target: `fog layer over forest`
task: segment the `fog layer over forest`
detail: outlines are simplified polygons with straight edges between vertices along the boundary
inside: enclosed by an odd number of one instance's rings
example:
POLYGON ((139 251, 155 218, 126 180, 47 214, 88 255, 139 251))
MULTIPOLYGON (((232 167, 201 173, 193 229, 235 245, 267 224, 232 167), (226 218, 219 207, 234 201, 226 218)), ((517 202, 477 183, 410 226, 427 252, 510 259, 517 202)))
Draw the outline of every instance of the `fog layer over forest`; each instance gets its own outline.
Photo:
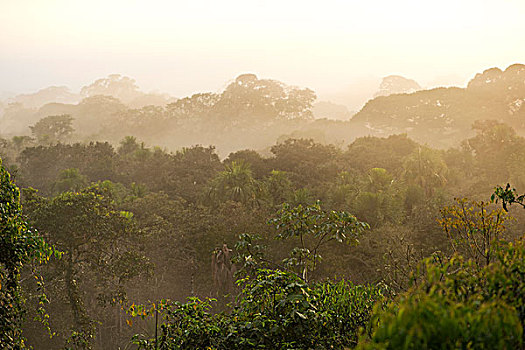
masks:
POLYGON ((396 75, 385 77, 360 108, 317 98, 313 90, 250 74, 238 75, 217 92, 204 92, 181 98, 141 92, 133 78, 117 75, 101 78, 75 92, 65 87, 53 87, 3 100, 0 106, 0 348, 71 349, 447 349, 523 349, 525 320, 525 238, 525 65, 514 64, 504 69, 490 68, 473 76, 466 87, 424 89, 414 80, 396 75))
POLYGON ((512 126, 520 136, 525 132, 523 99, 525 95, 523 80, 525 66, 516 63, 503 71, 497 68, 488 69, 472 78, 466 88, 449 87, 423 90, 417 82, 400 76, 385 76, 375 93, 362 101, 362 108, 352 112, 347 106, 329 101, 317 101, 315 92, 305 87, 289 86, 276 80, 260 78, 252 74, 240 75, 227 84, 223 91, 204 92, 178 99, 165 94, 142 93, 133 79, 115 74, 98 80, 82 88, 80 93, 74 93, 65 87, 50 87, 31 94, 19 95, 1 102, 1 123, 0 136, 7 139, 17 136, 30 136, 25 142, 47 143, 43 138, 49 137, 48 142, 107 141, 116 146, 125 136, 133 135, 148 145, 164 147, 172 151, 197 144, 214 146, 223 158, 233 151, 244 149, 253 149, 268 155, 270 145, 291 138, 308 138, 324 144, 333 144, 344 148, 359 136, 385 136, 402 133, 419 142, 438 148, 457 147, 464 138, 474 135, 473 123, 478 120, 496 120, 512 126), (60 135, 34 134, 32 127, 45 117, 67 115, 72 118, 72 130, 60 135))

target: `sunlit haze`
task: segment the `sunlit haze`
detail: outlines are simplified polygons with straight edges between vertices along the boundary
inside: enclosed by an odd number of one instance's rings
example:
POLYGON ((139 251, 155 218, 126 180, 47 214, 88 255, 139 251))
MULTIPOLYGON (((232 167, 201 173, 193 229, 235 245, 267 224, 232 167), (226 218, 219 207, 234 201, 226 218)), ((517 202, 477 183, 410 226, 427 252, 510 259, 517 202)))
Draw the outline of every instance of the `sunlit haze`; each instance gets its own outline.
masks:
POLYGON ((157 90, 181 97, 200 91, 218 91, 240 73, 251 72, 263 77, 278 79, 288 84, 310 87, 320 94, 336 92, 365 80, 378 78, 390 74, 400 74, 415 80, 425 87, 440 85, 463 85, 476 73, 490 67, 504 68, 513 63, 525 61, 525 2, 521 0, 458 0, 424 1, 401 0, 345 1, 248 0, 204 1, 147 1, 115 0, 73 1, 69 0, 21 1, 0 0, 0 92, 31 92, 52 85, 67 85, 74 91, 98 78, 116 73, 133 77, 143 91, 157 90))
POLYGON ((243 350, 258 349, 335 350, 406 349, 525 349, 525 278, 525 0, 0 0, 0 348, 49 350, 60 349, 112 350, 116 349, 243 350))

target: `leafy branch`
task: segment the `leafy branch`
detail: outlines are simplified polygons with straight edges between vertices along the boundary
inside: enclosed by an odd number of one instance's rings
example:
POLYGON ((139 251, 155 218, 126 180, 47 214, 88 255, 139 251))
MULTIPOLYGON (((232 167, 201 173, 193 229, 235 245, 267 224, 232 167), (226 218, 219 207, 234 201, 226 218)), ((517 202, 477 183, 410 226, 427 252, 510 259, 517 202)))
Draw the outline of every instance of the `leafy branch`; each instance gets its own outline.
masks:
POLYGON ((491 202, 498 203, 499 200, 501 200, 503 209, 508 212, 508 207, 513 204, 521 205, 525 210, 525 194, 519 195, 518 194, 515 188, 511 188, 511 186, 508 182, 505 187, 500 186, 496 186, 495 190, 491 196, 491 202))

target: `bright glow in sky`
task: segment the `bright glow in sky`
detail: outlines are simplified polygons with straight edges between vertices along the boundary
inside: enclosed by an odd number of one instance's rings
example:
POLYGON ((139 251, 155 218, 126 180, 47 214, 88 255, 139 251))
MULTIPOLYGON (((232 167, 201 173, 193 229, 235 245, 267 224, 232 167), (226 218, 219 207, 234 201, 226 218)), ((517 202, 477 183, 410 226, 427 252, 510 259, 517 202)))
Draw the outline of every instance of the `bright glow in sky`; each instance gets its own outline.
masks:
POLYGON ((319 92, 336 91, 368 77, 380 77, 390 74, 400 74, 428 86, 438 83, 464 83, 477 72, 496 66, 503 68, 514 63, 525 63, 525 0, 330 0, 316 1, 300 0, 89 0, 0 0, 0 91, 28 92, 52 85, 66 85, 76 90, 98 78, 117 73, 135 78, 141 89, 147 91, 155 89, 181 96, 200 91, 216 91, 240 73, 249 72, 295 85, 310 87, 319 92))

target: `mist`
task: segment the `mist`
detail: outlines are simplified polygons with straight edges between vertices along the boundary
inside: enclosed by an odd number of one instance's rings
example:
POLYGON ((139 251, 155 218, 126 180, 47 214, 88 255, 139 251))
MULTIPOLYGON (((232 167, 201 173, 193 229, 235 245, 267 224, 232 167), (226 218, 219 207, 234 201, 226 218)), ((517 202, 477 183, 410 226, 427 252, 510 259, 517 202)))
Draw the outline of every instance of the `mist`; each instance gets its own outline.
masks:
POLYGON ((377 79, 394 74, 410 77, 426 87, 441 85, 463 85, 476 73, 488 67, 504 67, 524 59, 525 49, 520 45, 516 45, 525 29, 521 19, 525 13, 525 5, 520 1, 447 1, 422 3, 414 1, 350 3, 332 0, 321 5, 313 1, 288 1, 284 4, 276 1, 226 1, 219 3, 208 1, 184 2, 154 1, 148 4, 140 1, 93 1, 88 4, 76 1, 36 1, 26 2, 2 2, 0 16, 0 44, 2 51, 0 66, 0 91, 19 93, 33 92, 48 86, 67 86, 76 91, 94 79, 116 73, 135 78, 144 91, 158 90, 180 98, 202 91, 216 91, 224 87, 225 82, 242 73, 250 73, 313 89, 320 95, 335 93, 369 77, 377 79))
POLYGON ((524 349, 525 195, 525 3, 521 0, 367 1, 230 0, 222 1, 56 0, 0 1, 0 349, 150 350, 155 349, 209 350, 292 349, 524 349))

